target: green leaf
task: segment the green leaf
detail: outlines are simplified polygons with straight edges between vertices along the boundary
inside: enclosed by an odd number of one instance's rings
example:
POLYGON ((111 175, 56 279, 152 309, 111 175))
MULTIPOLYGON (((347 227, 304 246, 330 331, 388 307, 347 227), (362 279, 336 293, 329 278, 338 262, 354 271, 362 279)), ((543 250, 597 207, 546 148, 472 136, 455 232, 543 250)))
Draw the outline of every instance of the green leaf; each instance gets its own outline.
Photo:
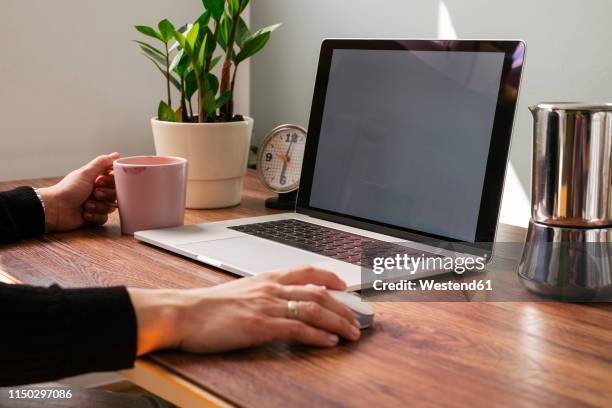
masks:
POLYGON ((216 65, 217 65, 221 58, 220 54, 219 56, 212 58, 209 69, 212 70, 213 70, 216 65))
POLYGON ((190 62, 189 57, 185 54, 184 50, 180 50, 175 56, 170 66, 170 70, 177 73, 179 76, 184 78, 190 66, 190 62))
POLYGON ((142 41, 134 40, 138 45, 139 43, 141 50, 142 48, 146 48, 148 49, 154 53, 159 55, 160 56, 165 58, 165 54, 161 51, 155 47, 147 43, 142 41))
POLYGON ((252 36, 245 41, 239 53, 235 56, 234 60, 235 64, 238 64, 260 51, 266 44, 269 40, 272 32, 282 25, 280 24, 275 24, 261 29, 252 34, 252 36))
POLYGON ((199 30, 199 26, 196 22, 188 32, 186 37, 178 31, 175 31, 175 37, 189 58, 192 68, 195 71, 196 75, 202 75, 202 66, 198 62, 198 56, 197 49, 195 49, 193 45, 197 42, 197 35, 199 30))
MULTIPOLYGON (((167 77, 165 69, 161 65, 148 55, 145 54, 145 58, 146 56, 158 69, 162 74, 165 77, 167 77)), ((172 75, 171 76, 170 74, 169 79, 172 84, 176 89, 180 90, 180 81, 177 79, 172 75)))
POLYGON ((217 44, 214 39, 214 34, 207 26, 205 30, 205 37, 207 37, 206 46, 206 58, 210 58, 211 56, 214 52, 216 48, 217 44))
POLYGON ((184 55, 181 59, 178 66, 177 65, 176 71, 180 76, 185 77, 189 69, 191 69, 191 62, 187 55, 184 55))
POLYGON ((231 96, 231 92, 230 91, 226 91, 225 93, 218 98, 217 97, 216 103, 216 107, 217 109, 224 105, 229 101, 231 96))
POLYGON ((266 33, 270 33, 274 31, 282 25, 282 23, 278 23, 273 25, 262 28, 258 30, 254 33, 253 32, 252 37, 255 37, 261 34, 266 33))
POLYGON ((240 17, 239 18, 238 23, 236 31, 236 35, 235 40, 237 45, 241 48, 242 48, 246 40, 251 37, 251 34, 249 29, 245 21, 240 17))
POLYGON ((184 59, 185 55, 185 51, 181 49, 173 58, 169 67, 169 70, 173 72, 175 71, 181 76, 182 76, 180 72, 178 72, 177 68, 179 65, 181 61, 181 59, 184 59))
POLYGON ((229 39, 230 32, 232 19, 228 16, 224 16, 223 20, 220 23, 218 29, 218 42, 224 51, 227 51, 227 46, 229 39))
POLYGON ((177 42, 182 49, 183 49, 189 54, 185 48, 186 40, 184 36, 179 30, 175 31, 174 36, 177 41, 177 42))
POLYGON ((206 58, 206 50, 207 36, 205 36, 202 41, 198 55, 198 59, 197 60, 200 67, 204 67, 206 58))
POLYGON ((269 40, 271 36, 271 32, 266 32, 256 36, 254 36, 245 41, 244 45, 240 51, 235 57, 235 63, 236 65, 247 59, 255 54, 261 50, 266 44, 269 40))
POLYGON ((174 33, 175 29, 171 22, 169 20, 165 19, 161 20, 158 24, 159 32, 161 38, 163 42, 167 43, 168 42, 172 39, 174 38, 174 33))
POLYGON ((143 46, 140 46, 140 47, 142 51, 145 55, 146 56, 160 64, 161 66, 165 66, 166 65, 165 56, 161 55, 158 54, 143 46))
POLYGON ((160 103, 158 107, 158 120, 162 121, 171 122, 176 122, 176 114, 172 108, 166 103, 164 101, 160 101, 160 103))
POLYGON ((135 26, 136 30, 145 35, 159 40, 164 41, 160 34, 155 31, 152 27, 140 25, 139 26, 135 26))
POLYGON ((215 97, 215 93, 211 90, 207 90, 204 95, 203 102, 205 112, 209 115, 213 114, 217 110, 215 97))
POLYGON ((191 99, 195 93, 198 89, 197 82, 194 71, 190 70, 187 74, 185 78, 185 95, 187 99, 191 99))
MULTIPOLYGON (((184 35, 185 32, 189 30, 192 26, 193 25, 187 24, 182 26, 178 29, 174 31, 184 35)), ((169 52, 172 52, 182 46, 180 44, 178 41, 174 41, 169 48, 169 52)), ((176 35, 174 35, 175 40, 176 39, 176 35)))
POLYGON ((209 23, 211 16, 211 12, 207 10, 202 14, 200 16, 196 21, 200 26, 201 27, 207 27, 209 23))
POLYGON ((228 5, 228 9, 229 13, 231 16, 235 16, 238 14, 239 10, 239 0, 227 0, 228 5))
POLYGON ((173 41, 168 49, 169 53, 170 53, 180 48, 180 43, 179 45, 178 41, 173 41))
POLYGON ((243 10, 244 11, 248 5, 249 4, 249 0, 243 0, 242 5, 240 10, 241 14, 243 10))
MULTIPOLYGON (((170 76, 170 80, 171 84, 175 87, 173 88, 177 89, 180 93, 181 89, 181 85, 179 80, 175 78, 171 73, 170 76)), ((165 74, 164 75, 165 77, 165 74)))
POLYGON ((225 0, 202 0, 203 5, 207 11, 210 11, 212 17, 215 21, 219 21, 224 12, 225 4, 225 0))
POLYGON ((206 90, 209 90, 216 94, 219 88, 219 81, 217 77, 213 74, 211 73, 207 73, 204 77, 204 86, 206 90))
POLYGON ((186 36, 186 42, 193 51, 195 51, 195 46, 198 39, 199 27, 200 27, 198 23, 195 23, 189 31, 186 36))

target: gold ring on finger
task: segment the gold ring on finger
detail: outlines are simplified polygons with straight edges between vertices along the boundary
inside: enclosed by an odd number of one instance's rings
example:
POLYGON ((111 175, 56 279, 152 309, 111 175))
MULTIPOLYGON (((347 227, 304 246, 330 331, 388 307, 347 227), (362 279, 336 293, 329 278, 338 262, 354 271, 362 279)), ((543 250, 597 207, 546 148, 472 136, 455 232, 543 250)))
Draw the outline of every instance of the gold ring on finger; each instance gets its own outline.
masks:
POLYGON ((289 300, 287 304, 287 317, 292 319, 296 319, 298 317, 299 311, 299 305, 298 301, 293 300, 289 300))

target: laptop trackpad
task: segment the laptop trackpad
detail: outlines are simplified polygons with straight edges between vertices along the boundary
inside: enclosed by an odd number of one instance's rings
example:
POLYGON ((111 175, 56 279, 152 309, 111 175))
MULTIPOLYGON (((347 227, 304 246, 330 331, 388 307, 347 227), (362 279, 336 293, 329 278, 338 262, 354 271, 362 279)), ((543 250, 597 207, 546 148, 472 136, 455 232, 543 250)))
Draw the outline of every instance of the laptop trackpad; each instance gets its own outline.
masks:
MULTIPOLYGON (((179 245, 177 247, 215 261, 223 265, 237 270, 254 274, 275 270, 311 264, 328 260, 329 258, 259 238, 247 236, 179 245)), ((204 262, 214 264, 201 258, 204 262)))

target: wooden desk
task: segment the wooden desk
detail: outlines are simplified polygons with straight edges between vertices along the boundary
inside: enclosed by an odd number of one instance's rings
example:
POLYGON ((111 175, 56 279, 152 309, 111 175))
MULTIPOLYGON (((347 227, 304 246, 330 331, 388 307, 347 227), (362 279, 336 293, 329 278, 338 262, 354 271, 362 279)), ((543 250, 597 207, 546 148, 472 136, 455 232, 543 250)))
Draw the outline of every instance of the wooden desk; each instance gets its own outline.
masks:
MULTIPOLYGON (((357 344, 342 344, 331 350, 276 344, 256 349, 217 355, 197 355, 173 351, 157 353, 137 362, 137 368, 123 373, 144 388, 182 405, 204 402, 221 405, 225 403, 257 407, 288 406, 405 406, 411 404, 435 406, 446 405, 494 406, 583 405, 612 406, 612 305, 520 302, 510 303, 484 303, 374 302, 377 313, 375 328, 366 332, 357 344)), ((54 235, 0 247, 0 267, 9 278, 30 284, 47 285, 56 282, 66 287, 122 284, 141 287, 189 287, 215 285, 235 278, 231 275, 140 243, 120 234, 117 216, 105 227, 54 235)), ((262 200, 268 195, 250 172, 245 182, 244 199, 240 206, 224 210, 187 212, 186 223, 193 223, 266 214, 262 200)), ((501 226, 501 240, 522 241, 524 229, 501 226)), ((0 183, 0 191, 18 185, 47 185, 51 180, 34 180, 30 182, 0 183)))

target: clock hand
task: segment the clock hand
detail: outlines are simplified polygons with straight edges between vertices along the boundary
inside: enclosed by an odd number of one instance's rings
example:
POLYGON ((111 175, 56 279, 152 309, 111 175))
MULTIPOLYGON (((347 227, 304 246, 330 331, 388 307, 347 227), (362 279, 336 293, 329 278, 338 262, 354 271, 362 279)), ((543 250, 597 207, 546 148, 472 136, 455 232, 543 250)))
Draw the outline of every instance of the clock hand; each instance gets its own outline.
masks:
POLYGON ((287 167, 287 163, 284 159, 283 161, 283 166, 281 170, 281 173, 279 177, 279 181, 284 179, 287 167))
POLYGON ((282 161, 286 163, 289 168, 293 167, 292 166, 292 163, 290 162, 290 158, 285 156, 286 155, 277 154, 277 155, 282 161))
POLYGON ((292 146, 293 142, 294 141, 291 141, 288 148, 284 158, 283 159, 283 165, 279 179, 280 180, 284 179, 288 164, 289 160, 289 156, 288 156, 292 146))
POLYGON ((293 143, 293 139, 290 143, 286 153, 285 156, 288 162, 289 161, 290 161, 289 153, 290 153, 293 143))

